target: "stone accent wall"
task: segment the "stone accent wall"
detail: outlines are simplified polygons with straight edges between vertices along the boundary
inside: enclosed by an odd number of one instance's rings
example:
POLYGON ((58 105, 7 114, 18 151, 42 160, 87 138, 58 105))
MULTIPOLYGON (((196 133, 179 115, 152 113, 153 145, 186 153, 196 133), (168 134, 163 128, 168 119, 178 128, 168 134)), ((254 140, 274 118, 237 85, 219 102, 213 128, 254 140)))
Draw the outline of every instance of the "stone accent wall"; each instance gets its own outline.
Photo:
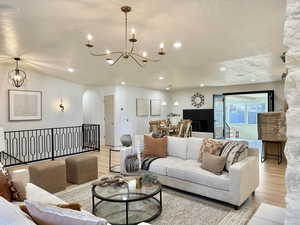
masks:
POLYGON ((288 162, 286 173, 286 180, 287 194, 286 198, 287 208, 287 213, 285 223, 287 225, 295 225, 300 224, 300 0, 287 0, 287 9, 285 26, 284 31, 284 43, 288 49, 286 59, 286 64, 289 71, 285 84, 285 95, 288 105, 288 110, 286 115, 287 121, 287 132, 288 140, 286 145, 285 152, 288 162))

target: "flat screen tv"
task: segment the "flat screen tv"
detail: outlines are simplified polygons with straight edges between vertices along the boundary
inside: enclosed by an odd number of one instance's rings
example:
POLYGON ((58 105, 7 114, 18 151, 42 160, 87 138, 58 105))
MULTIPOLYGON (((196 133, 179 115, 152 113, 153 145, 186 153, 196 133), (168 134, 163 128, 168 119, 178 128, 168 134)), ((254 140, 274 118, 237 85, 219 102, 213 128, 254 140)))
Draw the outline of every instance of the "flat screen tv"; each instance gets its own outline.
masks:
POLYGON ((188 119, 192 120, 192 131, 195 132, 214 132, 214 110, 212 109, 191 109, 187 110, 183 110, 183 119, 188 119))

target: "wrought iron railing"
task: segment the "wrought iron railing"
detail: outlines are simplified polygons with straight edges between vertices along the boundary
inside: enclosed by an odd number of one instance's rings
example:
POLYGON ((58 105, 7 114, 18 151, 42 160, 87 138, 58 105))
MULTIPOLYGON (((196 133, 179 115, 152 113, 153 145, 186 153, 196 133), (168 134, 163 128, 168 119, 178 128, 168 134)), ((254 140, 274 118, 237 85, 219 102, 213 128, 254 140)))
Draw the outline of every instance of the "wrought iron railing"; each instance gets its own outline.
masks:
POLYGON ((0 162, 6 166, 10 166, 50 159, 54 160, 56 158, 91 151, 100 151, 100 125, 94 124, 83 124, 82 126, 64 127, 57 128, 35 129, 30 130, 8 131, 4 132, 5 151, 0 152, 0 162))

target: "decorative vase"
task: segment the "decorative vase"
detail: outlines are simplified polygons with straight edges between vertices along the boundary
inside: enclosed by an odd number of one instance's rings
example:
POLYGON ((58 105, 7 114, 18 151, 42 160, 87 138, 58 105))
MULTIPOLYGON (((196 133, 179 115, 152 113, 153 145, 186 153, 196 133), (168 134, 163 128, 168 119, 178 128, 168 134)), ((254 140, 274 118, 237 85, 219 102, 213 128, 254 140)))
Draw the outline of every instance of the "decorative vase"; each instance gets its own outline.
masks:
POLYGON ((120 139, 122 145, 126 147, 128 147, 132 145, 132 140, 131 135, 122 135, 120 139))

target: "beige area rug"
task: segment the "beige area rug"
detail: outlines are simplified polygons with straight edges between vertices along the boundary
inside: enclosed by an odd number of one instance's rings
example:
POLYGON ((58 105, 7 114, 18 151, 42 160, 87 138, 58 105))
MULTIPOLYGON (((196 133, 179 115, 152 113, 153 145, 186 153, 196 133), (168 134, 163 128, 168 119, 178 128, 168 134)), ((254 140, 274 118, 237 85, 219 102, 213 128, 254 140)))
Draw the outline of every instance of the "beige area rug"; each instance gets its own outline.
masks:
MULTIPOLYGON (((234 210, 234 208, 224 203, 225 204, 199 196, 187 194, 179 191, 169 189, 164 187, 163 190, 163 210, 160 216, 150 223, 154 225, 246 225, 249 220, 254 213, 258 206, 250 197, 244 205, 238 210, 234 210)), ((55 195, 67 202, 79 202, 85 210, 92 212, 92 203, 91 184, 87 183, 79 186, 72 187, 55 195)), ((141 209, 141 206, 136 206, 138 210, 137 211, 141 209)))

